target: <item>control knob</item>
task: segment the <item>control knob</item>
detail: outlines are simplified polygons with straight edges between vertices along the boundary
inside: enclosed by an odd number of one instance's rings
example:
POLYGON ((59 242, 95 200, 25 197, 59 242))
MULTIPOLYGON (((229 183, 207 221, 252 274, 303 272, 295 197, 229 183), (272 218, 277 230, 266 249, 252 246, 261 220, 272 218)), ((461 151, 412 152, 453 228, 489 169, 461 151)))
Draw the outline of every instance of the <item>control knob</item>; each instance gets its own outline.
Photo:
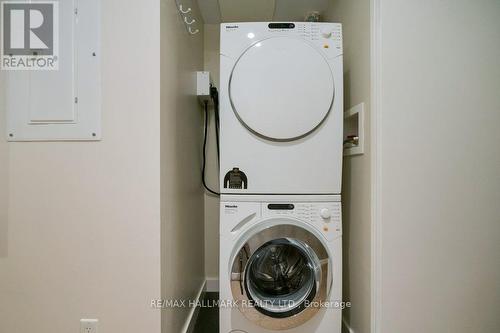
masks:
POLYGON ((325 220, 330 218, 331 217, 331 213, 329 209, 325 208, 324 208, 320 210, 320 215, 324 220, 325 218, 325 220))
POLYGON ((323 31, 322 29, 321 34, 323 37, 328 39, 328 38, 332 37, 332 31, 324 30, 323 31))

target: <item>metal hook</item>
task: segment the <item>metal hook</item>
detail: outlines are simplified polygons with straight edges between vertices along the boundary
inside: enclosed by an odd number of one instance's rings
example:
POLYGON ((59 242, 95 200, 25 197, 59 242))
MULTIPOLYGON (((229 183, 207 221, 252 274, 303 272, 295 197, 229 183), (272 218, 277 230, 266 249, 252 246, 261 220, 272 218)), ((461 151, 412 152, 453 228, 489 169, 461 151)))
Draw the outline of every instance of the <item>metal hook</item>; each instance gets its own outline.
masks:
POLYGON ((187 8, 187 10, 183 10, 183 6, 181 5, 179 5, 179 10, 181 13, 186 14, 190 12, 191 12, 192 9, 191 8, 187 8))
POLYGON ((188 30, 190 34, 194 35, 200 32, 198 31, 200 30, 196 29, 194 31, 190 28, 192 27, 188 27, 188 30))
POLYGON ((190 25, 196 22, 196 21, 197 20, 193 19, 189 22, 188 23, 188 18, 186 17, 184 17, 184 22, 189 25, 190 25))

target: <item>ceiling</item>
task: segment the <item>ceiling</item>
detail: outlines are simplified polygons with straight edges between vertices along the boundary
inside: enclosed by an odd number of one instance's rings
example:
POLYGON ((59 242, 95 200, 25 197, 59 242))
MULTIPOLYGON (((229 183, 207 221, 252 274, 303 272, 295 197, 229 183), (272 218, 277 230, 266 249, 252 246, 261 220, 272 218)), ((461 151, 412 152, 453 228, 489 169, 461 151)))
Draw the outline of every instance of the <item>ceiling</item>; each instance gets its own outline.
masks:
POLYGON ((311 11, 317 11, 322 13, 328 9, 329 0, 197 0, 205 23, 210 24, 218 24, 224 22, 239 22, 262 21, 303 21, 307 13, 311 11))

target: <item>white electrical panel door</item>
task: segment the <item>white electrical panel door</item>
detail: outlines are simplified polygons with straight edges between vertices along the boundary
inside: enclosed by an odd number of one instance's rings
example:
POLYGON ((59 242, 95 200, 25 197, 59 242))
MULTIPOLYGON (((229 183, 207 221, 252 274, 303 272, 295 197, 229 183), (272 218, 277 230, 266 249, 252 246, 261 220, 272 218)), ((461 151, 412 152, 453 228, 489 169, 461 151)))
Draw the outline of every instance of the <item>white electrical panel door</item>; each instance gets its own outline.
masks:
POLYGON ((77 96, 75 70, 76 61, 75 52, 75 36, 76 14, 74 10, 76 7, 76 1, 67 0, 59 2, 60 14, 59 21, 60 27, 59 36, 60 40, 59 47, 58 71, 30 71, 27 95, 29 112, 29 120, 31 124, 70 123, 75 123, 76 107, 75 96, 77 96))
POLYGON ((66 0, 58 2, 58 17, 53 29, 58 29, 58 70, 26 70, 6 71, 7 137, 9 141, 47 141, 70 140, 99 140, 101 135, 100 80, 100 0, 66 0))

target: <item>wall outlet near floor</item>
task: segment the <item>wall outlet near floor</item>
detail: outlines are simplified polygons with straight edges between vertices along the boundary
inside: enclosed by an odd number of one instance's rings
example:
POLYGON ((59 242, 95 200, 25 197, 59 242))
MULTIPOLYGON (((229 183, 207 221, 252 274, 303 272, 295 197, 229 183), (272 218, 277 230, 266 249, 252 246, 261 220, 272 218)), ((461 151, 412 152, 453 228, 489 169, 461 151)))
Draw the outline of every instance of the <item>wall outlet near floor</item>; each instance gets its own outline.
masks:
POLYGON ((97 329, 98 321, 97 319, 81 319, 80 322, 80 333, 97 333, 97 329))

